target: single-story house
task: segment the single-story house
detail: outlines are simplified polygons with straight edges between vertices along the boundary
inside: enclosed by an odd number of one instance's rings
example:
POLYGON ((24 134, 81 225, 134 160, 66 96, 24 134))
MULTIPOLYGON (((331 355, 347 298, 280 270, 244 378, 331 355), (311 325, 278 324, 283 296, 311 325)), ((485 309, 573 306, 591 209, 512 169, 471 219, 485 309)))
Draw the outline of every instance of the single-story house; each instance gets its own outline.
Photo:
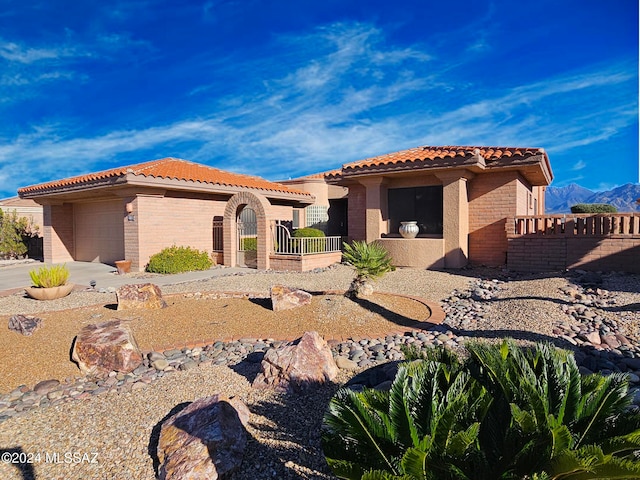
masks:
POLYGON ((41 233, 40 231, 43 225, 43 207, 31 199, 25 199, 18 197, 10 197, 12 198, 0 199, 0 210, 7 214, 12 214, 14 211, 18 217, 23 217, 29 219, 35 233, 41 233))
MULTIPOLYGON (((389 251, 396 266, 436 268, 459 268, 469 264, 498 266, 506 263, 507 243, 505 224, 507 218, 519 215, 544 215, 545 188, 551 183, 553 176, 548 157, 544 149, 530 148, 455 146, 434 147, 425 146, 396 152, 345 164, 339 169, 317 176, 307 177, 281 182, 312 193, 318 198, 327 197, 326 205, 336 202, 346 207, 346 234, 350 240, 378 241, 389 251), (402 238, 399 233, 400 222, 415 221, 419 228, 418 237, 411 239, 402 238), (323 179, 326 189, 321 194, 323 179), (347 190, 336 190, 337 186, 347 190)), ((343 222, 343 208, 336 208, 337 222, 328 215, 328 225, 343 222)))
MULTIPOLYGON (((339 239, 378 241, 388 249, 396 266, 432 268, 459 268, 469 264, 505 265, 507 248, 505 219, 519 215, 544 215, 544 194, 553 177, 547 154, 541 148, 424 146, 344 164, 340 169, 274 183, 257 177, 228 172, 172 157, 22 188, 18 191, 21 198, 32 199, 44 207, 44 258, 48 263, 74 260, 110 263, 124 259, 132 260, 133 271, 144 269, 151 255, 170 245, 186 245, 212 253, 219 263, 231 266, 243 263, 243 237, 250 234, 257 237, 257 269, 306 270, 339 261, 339 239), (297 256, 301 250, 285 251, 293 243, 277 235, 284 224, 295 227, 312 226, 324 230, 328 236, 326 255, 297 256), (402 238, 399 233, 400 223, 415 221, 419 230, 415 239, 402 238), (249 218, 255 218, 253 230, 242 229, 249 218)), ((311 253, 320 253, 315 246, 311 253)))
POLYGON ((238 174, 175 158, 165 158, 152 161, 20 188, 18 192, 21 198, 34 200, 43 207, 44 258, 46 262, 91 261, 113 264, 119 260, 132 260, 132 271, 143 271, 151 256, 166 247, 186 245, 212 253, 219 263, 235 266, 238 262, 238 221, 245 206, 253 210, 256 224, 252 228, 257 238, 257 269, 271 269, 272 236, 270 230, 272 220, 293 221, 293 208, 301 208, 314 203, 314 197, 306 192, 254 176, 238 174))
POLYGON ((23 238, 28 248, 27 257, 35 259, 43 259, 43 207, 31 199, 23 199, 19 197, 12 197, 0 200, 0 209, 5 214, 11 215, 15 213, 19 218, 26 218, 29 222, 29 228, 26 233, 30 236, 23 238))

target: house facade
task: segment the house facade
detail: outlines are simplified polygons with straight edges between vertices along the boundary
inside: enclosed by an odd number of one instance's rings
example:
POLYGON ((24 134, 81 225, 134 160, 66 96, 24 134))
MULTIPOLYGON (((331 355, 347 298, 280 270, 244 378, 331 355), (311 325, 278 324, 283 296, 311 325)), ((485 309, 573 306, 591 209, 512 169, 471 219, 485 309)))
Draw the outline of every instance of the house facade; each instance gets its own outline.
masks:
POLYGON ((133 271, 143 271, 151 255, 171 245, 186 245, 211 253, 218 263, 230 266, 243 264, 243 219, 256 218, 250 233, 257 239, 256 268, 303 271, 340 261, 339 239, 377 241, 389 251, 396 267, 461 268, 468 264, 498 266, 506 264, 507 248, 506 218, 544 214, 544 192, 553 177, 547 154, 542 149, 505 147, 425 146, 392 153, 345 164, 339 169, 275 183, 257 177, 232 173, 184 160, 169 158, 21 188, 19 197, 33 200, 43 207, 44 258, 46 262, 95 261, 112 264, 119 260, 131 260, 133 271), (324 230, 338 246, 314 255, 300 256, 298 251, 283 251, 293 243, 276 236, 284 223, 295 228, 310 226, 324 230), (415 239, 402 238, 399 232, 400 223, 414 220, 420 230, 415 239))
POLYGON ((300 208, 313 203, 314 197, 309 193, 257 177, 232 173, 180 159, 167 158, 21 188, 18 192, 21 198, 34 200, 43 207, 44 258, 46 262, 86 261, 112 264, 120 259, 132 260, 132 271, 143 271, 151 255, 173 245, 186 245, 211 253, 218 263, 234 266, 238 264, 238 222, 243 210, 250 207, 255 213, 256 225, 252 227, 257 238, 257 268, 269 269, 272 249, 270 227, 274 220, 292 221, 294 207, 300 208))
MULTIPOLYGON (((443 147, 418 147, 345 164, 342 168, 323 175, 329 203, 336 186, 347 189, 347 236, 351 240, 377 241, 389 251, 396 266, 432 268, 459 268, 468 264, 497 266, 506 264, 507 244, 505 220, 518 215, 544 215, 544 192, 553 177, 548 157, 543 149, 531 148, 447 146, 443 147), (398 232, 400 222, 416 220, 420 233, 413 239, 402 238, 398 232)), ((305 190, 305 178, 282 182, 305 190)), ((321 187, 315 182, 316 195, 321 187)))

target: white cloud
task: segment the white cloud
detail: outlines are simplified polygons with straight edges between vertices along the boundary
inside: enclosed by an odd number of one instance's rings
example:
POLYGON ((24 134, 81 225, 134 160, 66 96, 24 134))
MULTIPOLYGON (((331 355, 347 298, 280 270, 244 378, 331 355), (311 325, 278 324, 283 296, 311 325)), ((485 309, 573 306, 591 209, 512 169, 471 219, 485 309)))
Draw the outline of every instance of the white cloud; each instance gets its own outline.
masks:
POLYGON ((30 47, 12 42, 0 41, 0 57, 10 62, 17 62, 23 64, 31 64, 46 60, 52 60, 82 56, 87 56, 87 53, 83 53, 78 51, 74 48, 66 46, 59 46, 51 48, 38 48, 30 47))
POLYGON ((582 160, 580 160, 574 164, 572 168, 573 171, 579 171, 584 169, 588 165, 582 160))
MULTIPOLYGON (((380 31, 368 25, 338 24, 300 38, 280 38, 293 60, 294 69, 266 79, 262 90, 239 89, 210 106, 210 114, 187 115, 171 124, 153 123, 129 130, 117 130, 85 138, 67 138, 63 125, 43 127, 0 143, 0 174, 9 177, 0 190, 9 191, 28 184, 171 155, 273 179, 292 177, 336 167, 346 162, 424 144, 440 145, 463 144, 544 147, 552 154, 608 140, 637 120, 637 100, 606 96, 609 90, 633 82, 634 75, 626 65, 601 66, 590 71, 554 77, 500 91, 493 90, 491 85, 467 84, 463 91, 444 74, 448 67, 433 60, 431 55, 417 47, 396 48, 388 44, 380 31), (589 99, 589 109, 575 109, 576 99, 589 99), (469 91, 476 100, 468 100, 469 91)), ((190 91, 195 97, 199 91, 215 92, 215 86, 203 85, 190 91)), ((585 168, 584 162, 573 162, 573 171, 585 168)), ((256 65, 234 66, 249 71, 256 65)))

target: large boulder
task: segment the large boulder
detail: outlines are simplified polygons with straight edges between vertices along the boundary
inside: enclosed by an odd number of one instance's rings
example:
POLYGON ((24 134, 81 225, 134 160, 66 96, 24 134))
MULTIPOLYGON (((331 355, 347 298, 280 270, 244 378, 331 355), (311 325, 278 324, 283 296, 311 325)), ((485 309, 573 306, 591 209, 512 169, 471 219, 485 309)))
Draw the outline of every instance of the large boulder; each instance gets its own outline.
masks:
POLYGON ((160 480, 213 479, 211 480, 228 478, 230 474, 238 468, 242 461, 247 442, 246 426, 249 418, 249 410, 237 397, 229 398, 217 394, 212 396, 198 399, 163 423, 161 427, 157 452, 159 463, 158 476, 160 480))
POLYGON ((270 292, 273 311, 280 311, 307 305, 311 303, 312 295, 309 293, 302 290, 280 285, 271 286, 270 292))
POLYGON ((324 339, 316 331, 306 332, 298 341, 293 344, 270 349, 265 354, 261 364, 261 372, 256 377, 253 383, 254 388, 273 388, 279 390, 291 389, 295 391, 304 390, 311 386, 324 383, 335 379, 339 371, 334 359, 330 348, 324 339))
POLYGON ((9 318, 8 326, 9 330, 11 330, 21 334, 25 336, 31 336, 37 329, 41 327, 42 323, 42 319, 34 316, 30 316, 18 314, 19 315, 14 315, 9 318))
POLYGON ((131 309, 158 309, 167 307, 167 304, 163 298, 160 288, 156 285, 149 283, 144 284, 130 284, 120 287, 116 292, 118 305, 116 310, 131 309))
POLYGON ((72 358, 77 363, 84 374, 103 377, 112 371, 127 373, 132 371, 142 363, 143 357, 128 324, 120 319, 96 324, 87 325, 79 332, 73 345, 72 358))

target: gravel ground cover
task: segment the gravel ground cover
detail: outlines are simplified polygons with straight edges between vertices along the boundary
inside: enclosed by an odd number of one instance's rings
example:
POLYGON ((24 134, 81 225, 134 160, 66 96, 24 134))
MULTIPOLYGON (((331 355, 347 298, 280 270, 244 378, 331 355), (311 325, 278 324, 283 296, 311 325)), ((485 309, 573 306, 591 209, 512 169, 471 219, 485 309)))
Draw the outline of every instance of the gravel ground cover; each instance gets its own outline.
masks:
MULTIPOLYGON (((219 393, 238 396, 245 401, 252 413, 248 430, 251 438, 245 461, 234 479, 334 479, 326 467, 320 446, 319 428, 326 405, 337 388, 362 370, 342 371, 338 383, 319 389, 312 395, 288 395, 250 389, 250 382, 257 372, 258 364, 245 362, 234 365, 213 365, 209 362, 199 367, 170 373, 138 388, 95 396, 90 395, 44 408, 35 408, 0 423, 0 451, 29 454, 34 463, 0 464, 0 478, 11 480, 34 478, 51 479, 153 479, 155 443, 160 422, 179 406, 203 396, 219 393), (65 462, 65 454, 80 454, 65 462)), ((441 302, 447 313, 446 325, 435 331, 408 338, 410 342, 447 344, 453 346, 473 337, 492 338, 503 336, 519 336, 526 340, 557 339, 563 323, 573 324, 571 308, 576 305, 567 293, 575 279, 563 275, 509 276, 499 270, 470 269, 453 273, 418 270, 399 270, 389 273, 376 284, 379 290, 403 293, 441 302)), ((339 266, 319 273, 293 274, 272 273, 226 277, 163 288, 164 293, 178 293, 222 291, 267 291, 271 285, 278 283, 315 291, 347 288, 352 277, 351 268, 339 266)), ((640 306, 640 276, 603 275, 602 288, 607 290, 606 302, 589 308, 601 315, 603 324, 612 321, 637 346, 639 338, 640 306)), ((113 295, 79 292, 44 308, 60 310, 113 302, 113 295)), ((17 296, 0 298, 0 319, 16 313, 35 313, 44 307, 17 296)), ((363 350, 385 344, 383 340, 353 342, 342 347, 345 355, 361 346, 363 350)), ((29 349, 22 362, 37 361, 38 349, 29 349)))

